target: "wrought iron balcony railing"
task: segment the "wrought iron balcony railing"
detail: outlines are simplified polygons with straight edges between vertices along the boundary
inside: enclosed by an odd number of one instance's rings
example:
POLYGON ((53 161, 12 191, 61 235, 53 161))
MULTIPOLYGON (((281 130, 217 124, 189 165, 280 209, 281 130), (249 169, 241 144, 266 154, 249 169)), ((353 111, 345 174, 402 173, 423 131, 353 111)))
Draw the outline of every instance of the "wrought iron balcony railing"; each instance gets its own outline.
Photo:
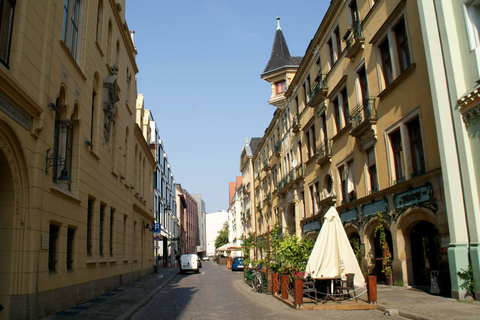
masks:
POLYGON ((377 120, 377 112, 375 104, 375 98, 370 97, 365 99, 364 99, 357 104, 350 113, 349 118, 353 130, 360 125, 365 121, 373 119, 377 120))
POLYGON ((319 164, 323 164, 327 162, 328 162, 332 155, 332 139, 324 139, 316 149, 316 153, 317 161, 319 164))
POLYGON ((359 51, 363 44, 365 39, 362 28, 362 19, 358 19, 354 21, 350 27, 350 32, 345 35, 344 40, 346 43, 346 48, 347 52, 346 57, 351 58, 355 56, 358 51, 359 51))

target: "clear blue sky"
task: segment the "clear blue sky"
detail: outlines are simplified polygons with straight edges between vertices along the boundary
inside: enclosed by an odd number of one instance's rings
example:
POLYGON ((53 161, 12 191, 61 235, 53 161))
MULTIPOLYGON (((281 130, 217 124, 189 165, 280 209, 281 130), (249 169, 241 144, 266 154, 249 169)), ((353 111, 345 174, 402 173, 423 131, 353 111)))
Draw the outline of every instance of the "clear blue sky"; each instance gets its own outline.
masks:
POLYGON ((267 103, 270 96, 270 85, 259 77, 269 60, 276 29, 276 17, 281 16, 281 27, 292 56, 303 56, 329 5, 329 0, 303 1, 266 0, 246 1, 211 0, 163 1, 129 0, 126 5, 126 13, 129 29, 135 31, 135 42, 139 72, 137 76, 137 91, 145 96, 145 108, 152 110, 176 181, 190 193, 201 193, 209 213, 228 209, 228 183, 240 175, 239 162, 241 151, 247 137, 262 137, 276 109, 267 103))

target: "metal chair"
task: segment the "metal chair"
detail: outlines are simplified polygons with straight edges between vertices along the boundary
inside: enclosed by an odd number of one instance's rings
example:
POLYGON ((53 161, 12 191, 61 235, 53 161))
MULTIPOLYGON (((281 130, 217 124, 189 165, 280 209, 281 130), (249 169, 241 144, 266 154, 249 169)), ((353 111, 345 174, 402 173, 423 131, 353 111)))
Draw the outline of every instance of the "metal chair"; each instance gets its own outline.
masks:
POLYGON ((317 304, 318 304, 317 293, 315 286, 315 282, 313 281, 304 281, 303 286, 303 291, 304 295, 306 292, 308 296, 311 300, 312 298, 311 292, 312 294, 313 292, 314 299, 314 303, 317 304))
POLYGON ((341 281, 341 286, 342 294, 344 290, 346 290, 349 298, 350 298, 350 290, 352 290, 356 300, 358 302, 357 296, 355 294, 354 280, 355 274, 353 273, 348 273, 347 275, 347 279, 341 281))

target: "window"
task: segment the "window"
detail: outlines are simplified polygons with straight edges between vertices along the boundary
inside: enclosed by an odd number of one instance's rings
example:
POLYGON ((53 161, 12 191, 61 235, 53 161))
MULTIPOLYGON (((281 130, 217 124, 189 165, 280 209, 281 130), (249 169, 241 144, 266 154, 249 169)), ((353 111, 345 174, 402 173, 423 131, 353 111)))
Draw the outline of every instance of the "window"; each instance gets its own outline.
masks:
POLYGON ((393 161, 395 177, 394 178, 394 184, 401 182, 405 180, 404 173, 403 149, 402 146, 401 132, 399 128, 397 130, 390 134, 390 140, 393 156, 393 161))
POLYGON ((332 102, 334 114, 334 118, 337 131, 338 132, 341 130, 340 115, 339 103, 338 98, 335 98, 332 102))
POLYGON ((411 62, 410 56, 409 47, 407 36, 404 19, 402 19, 397 25, 394 30, 396 38, 397 44, 398 53, 398 57, 400 69, 400 74, 404 71, 410 66, 411 62))
POLYGON ((280 81, 275 83, 276 93, 277 94, 278 94, 282 93, 286 91, 286 81, 284 80, 280 81))
POLYGON ((381 56, 383 75, 385 83, 385 86, 388 86, 393 80, 393 68, 391 59, 389 43, 388 38, 381 43, 379 47, 381 56))
POLYGON ((56 261, 57 247, 57 241, 59 230, 59 226, 52 224, 50 224, 49 229, 49 254, 48 267, 50 272, 55 272, 56 270, 56 265, 57 259, 56 261))
POLYGON ((470 50, 474 50, 480 46, 480 3, 477 1, 473 1, 473 2, 464 6, 464 10, 466 25, 467 32, 469 43, 470 50))
POLYGON ((315 134, 315 126, 313 123, 312 126, 306 130, 306 142, 307 154, 307 158, 310 159, 315 156, 316 139, 315 134))
MULTIPOLYGON (((61 95, 57 100, 56 104, 54 132, 53 153, 53 160, 52 182, 58 182, 59 177, 63 181, 71 176, 72 169, 73 135, 73 120, 76 115, 76 106, 74 109, 71 119, 61 119, 61 112, 64 111, 63 92, 62 89, 61 95)), ((58 186, 64 187, 70 189, 70 184, 68 183, 64 185, 58 184, 58 186)))
POLYGON ((359 14, 358 10, 357 1, 356 0, 352 0, 349 5, 351 18, 352 23, 358 20, 359 20, 359 14))
POLYGON ((96 32, 96 40, 97 42, 101 42, 102 36, 103 16, 103 1, 101 0, 99 0, 97 10, 96 32))
POLYGON ((335 28, 333 34, 334 34, 336 49, 336 59, 334 60, 338 60, 340 56, 342 51, 341 47, 341 43, 340 34, 338 26, 335 28))
POLYGON ((88 255, 92 255, 92 228, 93 210, 94 200, 89 198, 88 200, 87 215, 87 253, 88 255))
POLYGON ((352 160, 343 164, 338 167, 338 171, 340 179, 340 192, 342 199, 342 204, 352 201, 356 199, 355 183, 353 162, 352 160))
POLYGON ((67 249, 66 264, 67 270, 73 270, 73 243, 75 231, 75 229, 69 227, 67 230, 67 249))
POLYGON ((334 53, 333 44, 332 38, 330 38, 327 42, 328 55, 329 61, 328 60, 330 69, 332 68, 336 60, 335 59, 334 53))
POLYGON ((100 206, 99 227, 99 250, 100 256, 103 256, 103 241, 104 229, 105 211, 105 205, 101 204, 100 206))
POLYGON ((123 220, 123 235, 122 239, 123 247, 123 252, 124 258, 125 260, 127 256, 126 247, 126 233, 127 219, 127 215, 124 215, 123 220))
POLYGON ((62 40, 70 51, 70 52, 75 60, 77 59, 78 45, 79 32, 80 14, 80 0, 65 0, 64 3, 63 29, 62 34, 62 40))
POLYGON ((367 77, 365 66, 362 66, 360 70, 357 72, 357 76, 358 82, 360 89, 359 91, 360 95, 360 101, 361 101, 368 98, 369 96, 368 86, 367 77))
POLYGON ((110 213, 110 223, 109 232, 110 230, 109 239, 109 253, 112 258, 113 256, 113 242, 114 224, 114 214, 115 210, 111 208, 110 213))
POLYGON ((412 177, 420 175, 425 172, 425 162, 423 149, 423 145, 419 119, 417 116, 415 119, 411 121, 407 124, 409 135, 409 139, 411 151, 412 167, 413 172, 412 173, 412 177))
POLYGON ((311 216, 315 215, 319 209, 318 207, 319 197, 319 183, 318 181, 313 184, 309 186, 310 198, 310 204, 311 212, 311 216))
POLYGON ((350 123, 349 116, 349 111, 348 98, 346 88, 345 89, 341 91, 342 102, 343 108, 343 116, 344 126, 350 123))
POLYGON ((10 50, 12 31, 13 25, 14 11, 16 0, 0 0, 0 61, 7 67, 9 63, 10 50))
POLYGON ((381 30, 387 30, 382 34, 375 35, 373 41, 378 43, 378 64, 381 70, 380 83, 383 90, 393 82, 396 78, 407 70, 412 63, 408 38, 407 27, 405 18, 402 16, 388 26, 382 26, 381 30))
POLYGON ((367 153, 367 170, 369 183, 368 184, 369 189, 370 193, 372 193, 378 191, 378 181, 376 164, 374 148, 370 148, 366 153, 367 153))
POLYGON ((135 220, 133 224, 132 242, 132 255, 134 260, 136 260, 136 229, 137 223, 135 220))
POLYGON ((304 83, 304 87, 305 101, 305 105, 309 102, 310 98, 311 89, 311 85, 310 74, 306 79, 304 83))
POLYGON ((320 128, 320 140, 323 142, 325 142, 326 139, 328 139, 327 131, 327 127, 326 118, 325 112, 321 112, 323 113, 320 116, 321 125, 320 128))
POLYGON ((347 94, 346 88, 342 89, 332 101, 336 128, 336 133, 338 133, 350 122, 349 117, 348 95, 347 94))

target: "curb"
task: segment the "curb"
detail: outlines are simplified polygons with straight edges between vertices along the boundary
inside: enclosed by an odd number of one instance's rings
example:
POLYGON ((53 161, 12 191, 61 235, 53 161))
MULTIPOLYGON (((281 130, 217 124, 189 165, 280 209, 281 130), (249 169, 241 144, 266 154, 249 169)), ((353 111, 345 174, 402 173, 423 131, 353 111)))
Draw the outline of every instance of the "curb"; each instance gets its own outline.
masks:
POLYGON ((167 277, 166 281, 159 286, 144 298, 126 311, 126 313, 122 316, 115 318, 117 320, 129 320, 134 314, 151 300, 156 294, 173 280, 178 274, 178 272, 176 272, 168 278, 167 277))
POLYGON ((423 317, 410 313, 404 312, 399 310, 388 308, 378 305, 377 306, 377 310, 381 311, 388 315, 390 315, 391 312, 398 312, 398 316, 399 315, 405 318, 416 320, 431 320, 431 319, 423 317))

